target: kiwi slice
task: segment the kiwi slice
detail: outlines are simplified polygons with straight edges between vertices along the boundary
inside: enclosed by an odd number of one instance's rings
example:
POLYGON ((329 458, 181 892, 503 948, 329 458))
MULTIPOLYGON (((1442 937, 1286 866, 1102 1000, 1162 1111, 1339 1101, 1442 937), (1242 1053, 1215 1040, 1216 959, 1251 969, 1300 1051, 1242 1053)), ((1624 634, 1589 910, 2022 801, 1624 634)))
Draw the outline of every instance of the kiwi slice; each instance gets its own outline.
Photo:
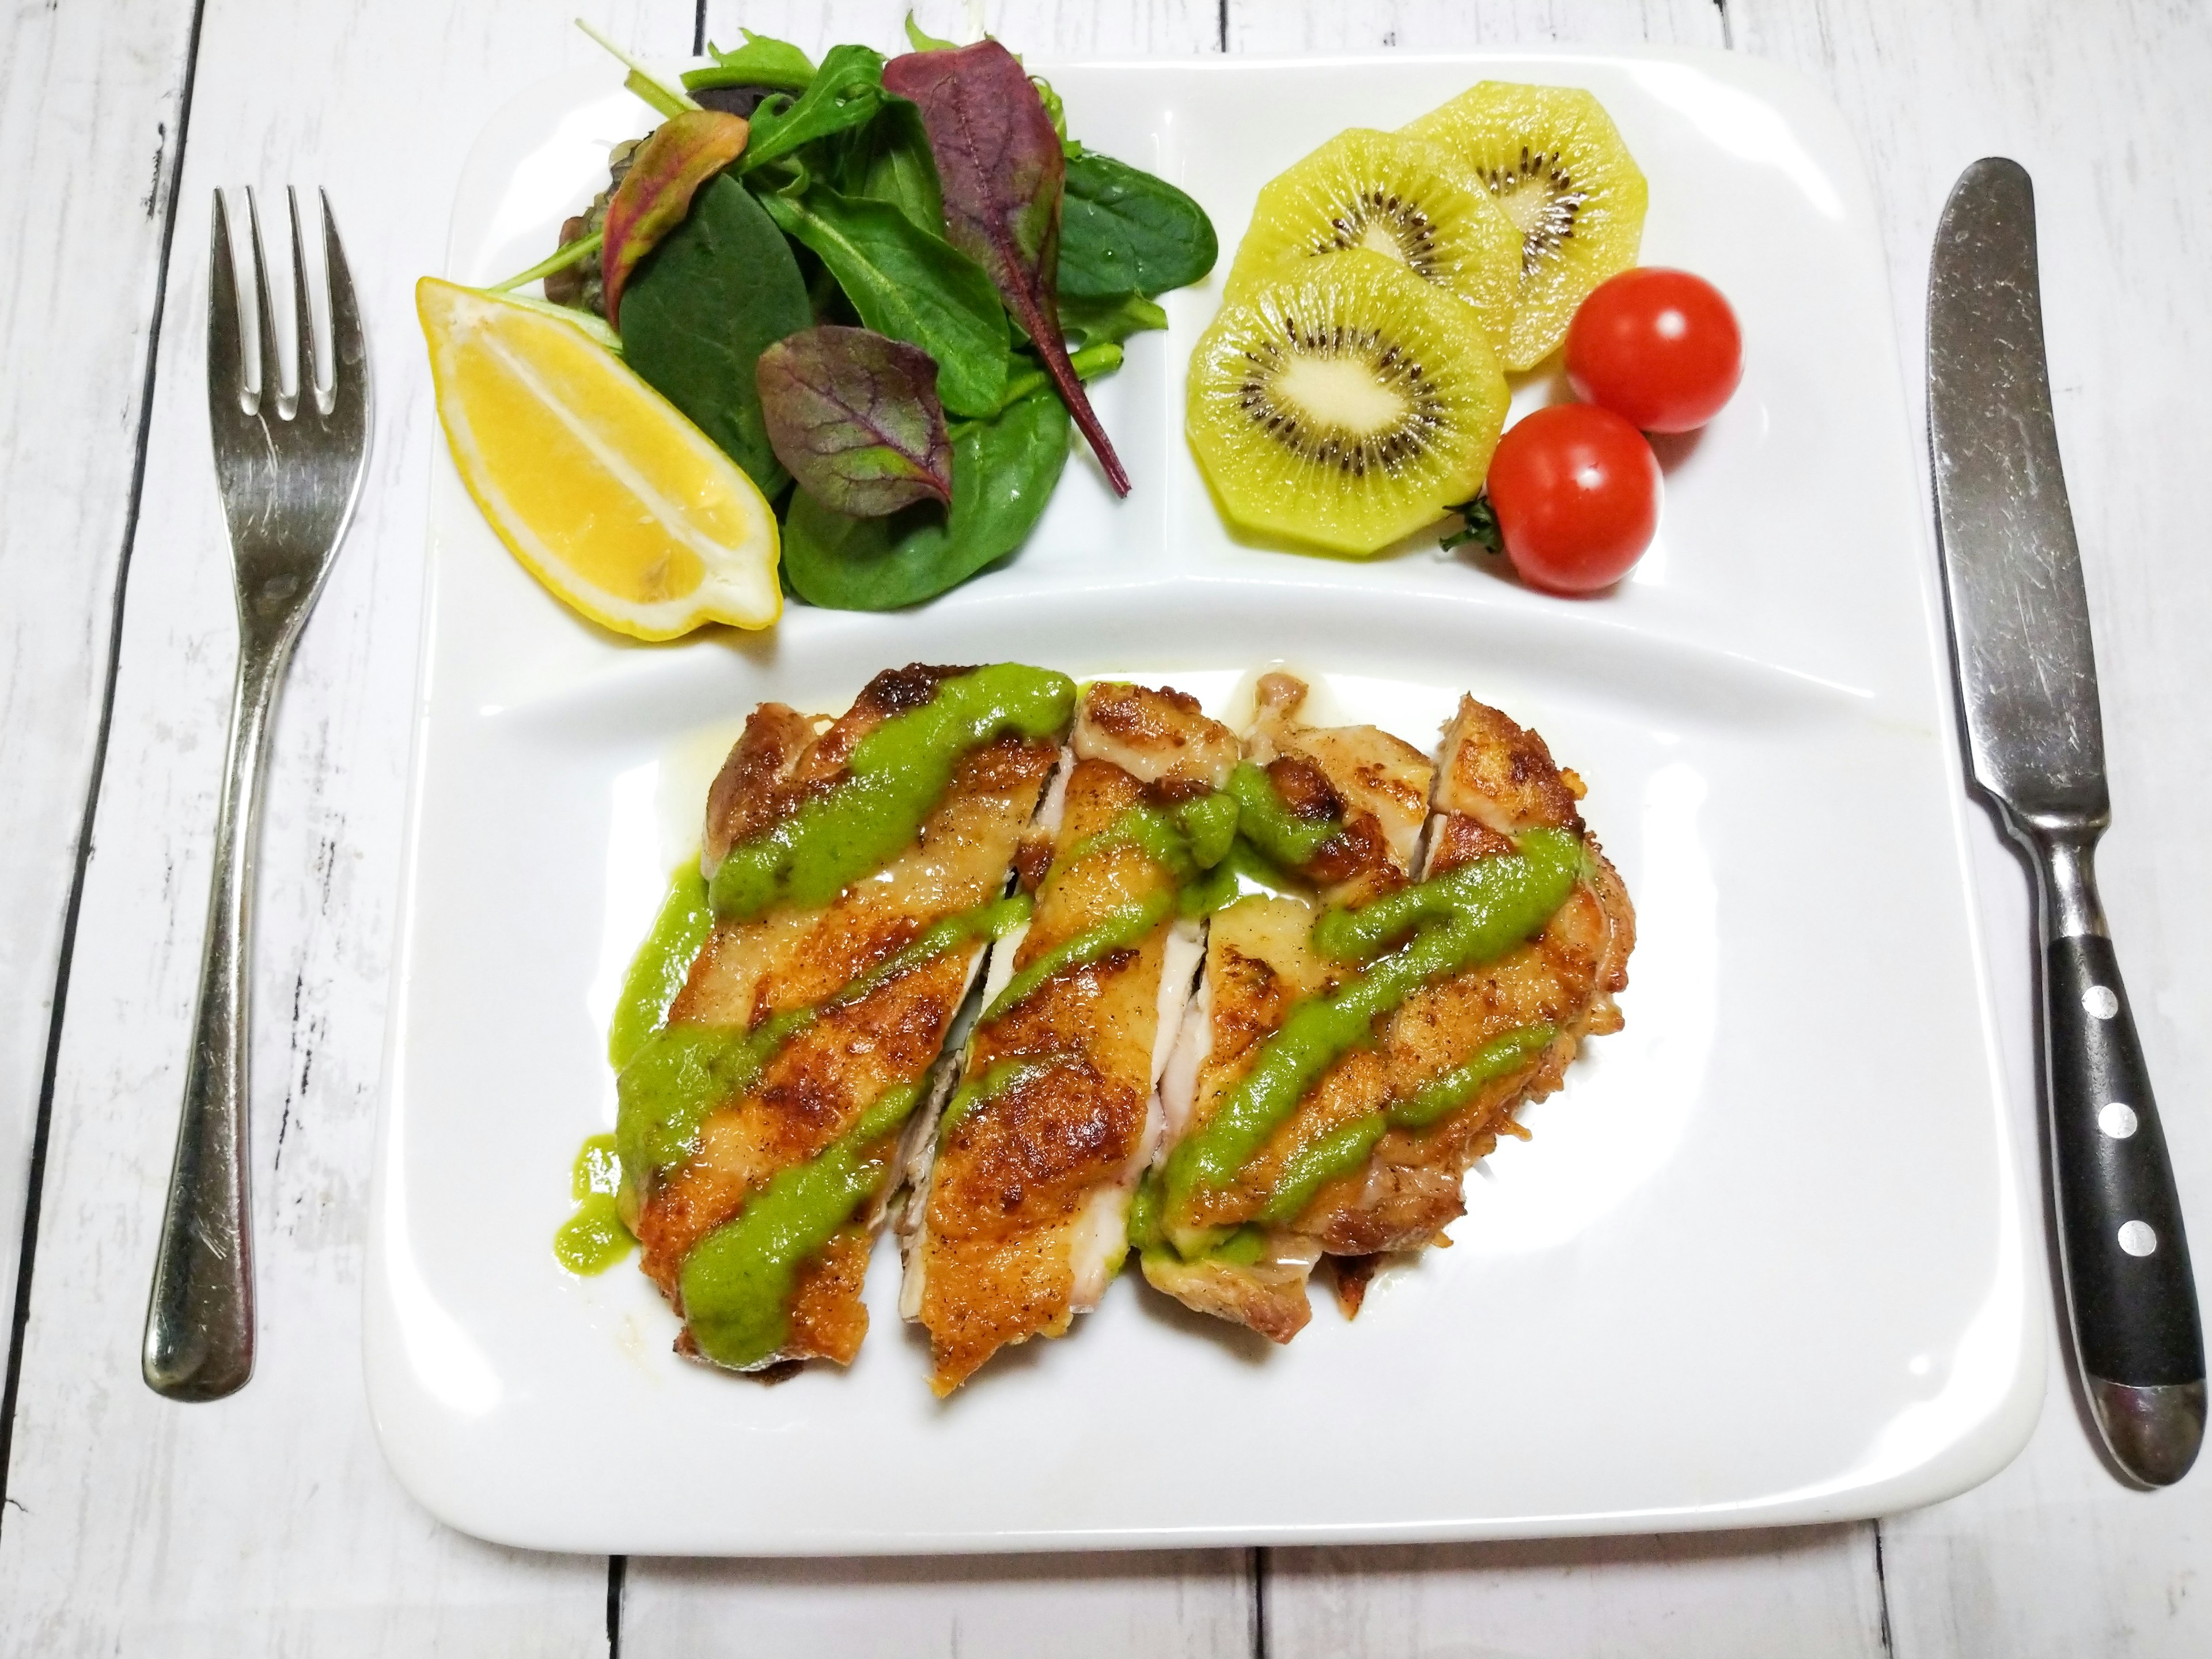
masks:
POLYGON ((1580 89, 1486 81, 1402 129, 1403 134, 1432 143, 1493 197, 1522 235, 1516 311, 1501 355, 1509 370, 1530 368, 1559 344, 1578 305, 1599 283, 1635 264, 1646 207, 1647 185, 1598 100, 1580 89))
POLYGON ((1449 293, 1421 280, 1395 258, 1358 248, 1279 267, 1224 307, 1194 350, 1188 389, 1187 434, 1224 515, 1236 527, 1348 555, 1371 555, 1436 520, 1480 487, 1502 428, 1510 392, 1475 311, 1449 293))
POLYGON ((1357 248, 1395 258, 1419 276, 1474 306, 1495 347, 1504 346, 1517 303, 1522 240, 1519 230, 1484 190, 1456 176, 1453 161, 1418 138, 1353 128, 1339 135, 1263 187, 1224 290, 1232 301, 1257 289, 1285 262, 1328 258, 1357 248))

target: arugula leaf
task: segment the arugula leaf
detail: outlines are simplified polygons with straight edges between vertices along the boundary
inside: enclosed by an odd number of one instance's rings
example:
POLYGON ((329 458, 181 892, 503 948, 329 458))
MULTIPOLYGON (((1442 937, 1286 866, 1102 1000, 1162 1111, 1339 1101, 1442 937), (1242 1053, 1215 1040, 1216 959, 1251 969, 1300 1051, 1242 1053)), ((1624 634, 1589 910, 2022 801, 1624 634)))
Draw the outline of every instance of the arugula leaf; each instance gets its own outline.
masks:
POLYGON ((1056 285, 1062 184, 1066 161, 1048 115, 1018 62, 998 42, 988 40, 955 51, 907 54, 885 65, 884 85, 918 104, 937 164, 951 243, 983 265, 1031 340, 1118 495, 1128 494, 1129 478, 1068 362, 1056 319, 1056 285))
POLYGON ((994 420, 969 423, 954 433, 953 502, 950 512, 925 501, 886 518, 860 519, 833 512, 805 494, 794 498, 782 534, 783 567, 799 595, 820 606, 857 611, 884 611, 915 604, 957 585, 1019 547, 1041 516, 1066 464, 1069 450, 1069 416, 1050 388, 1042 387, 994 420))
POLYGON ((830 326, 804 331, 768 347, 758 361, 757 378, 768 431, 776 454, 809 496, 837 511, 860 517, 878 517, 929 497, 949 507, 951 501, 951 447, 936 390, 937 366, 925 351, 867 330, 830 326))
POLYGON ((887 99, 881 78, 885 61, 880 54, 864 46, 842 45, 832 48, 803 94, 794 100, 780 95, 762 102, 753 115, 752 137, 740 170, 749 173, 813 142, 857 128, 873 119, 887 99))
POLYGON ((1062 295, 1060 307, 1060 323, 1066 334, 1082 346, 1121 342, 1134 332, 1166 329, 1169 320, 1164 309, 1152 301, 1135 293, 1098 297, 1062 295))
POLYGON ((1148 296, 1201 281, 1218 257, 1217 235, 1204 210, 1187 193, 1150 173, 1093 151, 1069 157, 1066 165, 1058 282, 1061 298, 1140 293, 1148 296))
POLYGON ((923 349, 939 365, 938 396, 955 413, 985 416, 997 407, 1006 376, 1010 349, 1005 311, 988 276, 974 262, 887 203, 850 199, 817 182, 799 195, 770 194, 761 199, 775 224, 819 257, 869 328, 923 349))
POLYGON ((812 61, 796 46, 740 27, 746 45, 726 52, 709 42, 708 52, 715 61, 713 66, 688 71, 682 76, 686 89, 737 85, 760 85, 797 92, 805 90, 817 72, 812 61))
POLYGON ((896 205, 920 228, 941 240, 946 229, 939 178, 918 108, 907 100, 890 95, 878 117, 851 137, 840 175, 844 193, 896 205))
POLYGON ((928 34, 920 27, 910 9, 905 18, 904 30, 911 48, 915 52, 946 51, 957 49, 957 42, 928 34))
POLYGON ((704 431, 773 499, 788 478, 769 442, 754 369, 766 347, 813 323, 804 282, 790 246, 748 190, 726 173, 698 191, 689 215, 638 269, 628 285, 621 313, 623 352, 629 366, 704 431))

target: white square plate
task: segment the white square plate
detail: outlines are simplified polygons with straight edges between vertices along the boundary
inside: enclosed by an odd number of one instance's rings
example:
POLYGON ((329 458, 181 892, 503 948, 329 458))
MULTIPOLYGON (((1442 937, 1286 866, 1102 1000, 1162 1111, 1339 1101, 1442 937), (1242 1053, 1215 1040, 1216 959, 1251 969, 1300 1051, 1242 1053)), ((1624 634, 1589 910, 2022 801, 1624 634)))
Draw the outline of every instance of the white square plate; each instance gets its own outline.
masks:
MULTIPOLYGON (((2043 1337, 1965 872, 1962 792, 1873 201, 1838 118, 1806 82, 1734 54, 1553 55, 1045 65, 1085 142, 1181 182, 1213 214, 1227 263, 1261 183, 1346 125, 1396 125, 1484 76, 1577 83, 1601 97, 1651 182, 1644 259, 1702 271, 1735 301, 1748 343, 1743 388, 1702 437, 1672 447, 1661 542, 1613 595, 1562 602, 1427 545, 1367 565, 1240 548, 1224 534, 1182 440, 1182 370, 1218 285, 1170 295, 1168 333, 1139 336, 1097 400, 1137 485, 1121 504, 1079 453, 1032 541, 1012 562, 916 613, 866 617, 793 608, 773 634, 639 648, 575 622, 504 554, 440 456, 408 872, 368 1289, 367 1362, 377 1427, 400 1478, 440 1517, 487 1539, 564 1551, 764 1554, 1451 1538, 1739 1525, 1856 1516, 1940 1499, 1988 1476, 2022 1444, 2041 1401, 2043 1337), (1623 1033, 1596 1041, 1529 1127, 1476 1170, 1454 1244, 1381 1281, 1355 1327, 1328 1306, 1280 1352, 1123 1283, 1068 1338, 1006 1353, 946 1404, 924 1386, 926 1350, 895 1317, 896 1251, 879 1248, 868 1289, 875 1328, 857 1364, 765 1387, 679 1360, 672 1317, 631 1267, 578 1280, 550 1255, 576 1146, 616 1112, 602 1036, 621 970, 696 827, 718 750, 761 698, 833 709, 884 665, 1009 659, 1168 679, 1225 708, 1244 672, 1279 658, 1321 678, 1339 708, 1424 744, 1463 687, 1537 727, 1591 785, 1585 811, 1628 881, 1641 917, 1623 1033)), ((468 162, 456 210, 451 274, 482 283, 531 263, 647 118, 605 72, 550 81, 497 116, 468 162)))

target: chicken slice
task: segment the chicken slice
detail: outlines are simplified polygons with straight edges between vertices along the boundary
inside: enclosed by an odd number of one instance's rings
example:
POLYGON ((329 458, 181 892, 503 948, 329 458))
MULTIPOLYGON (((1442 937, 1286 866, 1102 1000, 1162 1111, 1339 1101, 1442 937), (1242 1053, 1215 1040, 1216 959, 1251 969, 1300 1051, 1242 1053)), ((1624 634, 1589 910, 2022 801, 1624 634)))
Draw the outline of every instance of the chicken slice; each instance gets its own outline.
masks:
MULTIPOLYGON (((1313 896, 1245 896, 1212 917, 1200 988, 1171 1059, 1164 1100, 1171 1148, 1212 1120, 1296 1006, 1334 993, 1355 970, 1318 955, 1310 941, 1314 923, 1329 903, 1359 903, 1407 884, 1426 811, 1434 767, 1419 750, 1371 726, 1311 728, 1296 720, 1308 688, 1290 674, 1271 673, 1259 682, 1256 715, 1243 747, 1295 818, 1338 828, 1292 874, 1313 896)), ((1279 1342, 1288 1342, 1311 1316, 1306 1282, 1322 1250, 1315 1238, 1262 1218, 1286 1158, 1302 1145, 1376 1112, 1388 1094, 1389 1073, 1373 1048, 1354 1048, 1316 1079, 1276 1135, 1230 1183, 1167 1206, 1161 1234, 1140 1258, 1147 1282, 1197 1310, 1245 1324, 1279 1342)))
MULTIPOLYGON (((1016 849, 1060 754, 1060 736, 1006 732, 963 752, 916 835, 887 860, 820 905, 775 904, 752 916, 716 921, 656 1034, 621 1073, 625 1215, 642 1244, 641 1267, 686 1320, 679 1350, 749 1370, 818 1357, 849 1364, 867 1328, 860 1293, 876 1224, 891 1189, 905 1110, 920 1095, 986 951, 1016 849), (795 1261, 771 1238, 779 1215, 812 1206, 836 1224, 795 1261), (720 1288, 788 1282, 764 1310, 739 1297, 730 1311, 720 1288)), ((847 781, 854 749, 884 722, 929 704, 943 682, 969 671, 916 666, 878 676, 842 718, 830 722, 770 703, 755 712, 709 793, 702 864, 709 878, 734 846, 757 844, 847 781)))
MULTIPOLYGON (((1163 1243, 1144 1258, 1148 1279, 1191 1304, 1286 1341, 1308 1316, 1304 1273, 1291 1271, 1325 1255, 1346 1260, 1339 1286, 1348 1311, 1356 1309, 1376 1255, 1423 1248, 1463 1211, 1463 1175, 1512 1125, 1516 1106, 1558 1089, 1583 1037, 1616 1030, 1634 919, 1625 889, 1578 817, 1579 780, 1557 768, 1540 737, 1468 697, 1444 732, 1420 873, 1425 884, 1518 852, 1541 841, 1563 859, 1565 897, 1528 938, 1469 966, 1419 982, 1375 1021, 1375 1040, 1352 1044, 1323 1069, 1225 1182, 1197 1187, 1164 1216, 1163 1243)), ((1211 1010, 1203 1031, 1186 1024, 1196 1062, 1177 1056, 1170 1073, 1195 1078, 1191 1127, 1203 1126, 1252 1067, 1252 1055, 1299 1006, 1346 994, 1364 973, 1385 967, 1328 958, 1313 944, 1314 908, 1296 899, 1244 900, 1215 918, 1201 1000, 1211 1010)), ((1356 883, 1329 866, 1334 844, 1305 868, 1327 892, 1389 893, 1405 878, 1371 859, 1356 883)), ((1297 699, 1278 693, 1272 732, 1266 691, 1255 744, 1304 756, 1321 747, 1282 726, 1297 699)), ((1324 771, 1340 803, 1358 799, 1352 788, 1324 771)), ((1385 848, 1411 847, 1400 821, 1385 848)))
POLYGON ((1099 684, 1085 691, 1074 723, 1070 765, 1042 815, 1050 827, 1047 857, 1021 860, 1025 882, 1036 885, 1034 919, 994 955, 980 1016, 940 1128, 916 1146, 901 1310, 930 1333, 935 1391, 948 1394, 1003 1346, 1066 1332, 1074 1315, 1095 1307, 1127 1254, 1129 1202, 1158 1142, 1162 1114, 1156 1091, 1199 964, 1202 924, 1179 915, 1181 887, 1194 872, 1173 867, 1133 825, 1173 826, 1175 808, 1218 792, 1238 757, 1234 733, 1201 714, 1197 700, 1168 690, 1099 684))

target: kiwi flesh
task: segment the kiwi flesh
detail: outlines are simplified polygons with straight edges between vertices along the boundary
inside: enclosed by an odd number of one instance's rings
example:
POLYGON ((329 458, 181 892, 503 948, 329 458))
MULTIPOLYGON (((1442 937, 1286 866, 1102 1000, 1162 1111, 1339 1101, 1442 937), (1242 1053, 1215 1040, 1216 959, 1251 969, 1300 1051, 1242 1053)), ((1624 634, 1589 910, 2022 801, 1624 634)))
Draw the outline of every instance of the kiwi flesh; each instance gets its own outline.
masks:
POLYGON ((1502 429, 1510 394, 1481 323, 1471 307, 1386 256, 1358 248, 1278 267, 1224 306, 1193 353, 1188 391, 1187 434, 1224 514, 1238 529, 1349 556, 1371 555, 1438 519, 1479 489, 1502 429))
POLYGON ((1344 131, 1263 187, 1223 291, 1232 301, 1259 289, 1279 266, 1361 249, 1396 259, 1417 276, 1474 307, 1495 347, 1505 345, 1517 302, 1523 240, 1521 232, 1484 188, 1464 180, 1452 161, 1419 139, 1372 130, 1344 131))
POLYGON ((1508 370, 1530 368, 1559 346, 1578 305, 1601 282, 1636 263, 1646 207, 1647 185, 1610 118, 1595 97, 1582 89, 1485 81, 1401 131, 1438 149, 1473 185, 1486 190, 1522 234, 1516 315, 1501 352, 1508 370))

